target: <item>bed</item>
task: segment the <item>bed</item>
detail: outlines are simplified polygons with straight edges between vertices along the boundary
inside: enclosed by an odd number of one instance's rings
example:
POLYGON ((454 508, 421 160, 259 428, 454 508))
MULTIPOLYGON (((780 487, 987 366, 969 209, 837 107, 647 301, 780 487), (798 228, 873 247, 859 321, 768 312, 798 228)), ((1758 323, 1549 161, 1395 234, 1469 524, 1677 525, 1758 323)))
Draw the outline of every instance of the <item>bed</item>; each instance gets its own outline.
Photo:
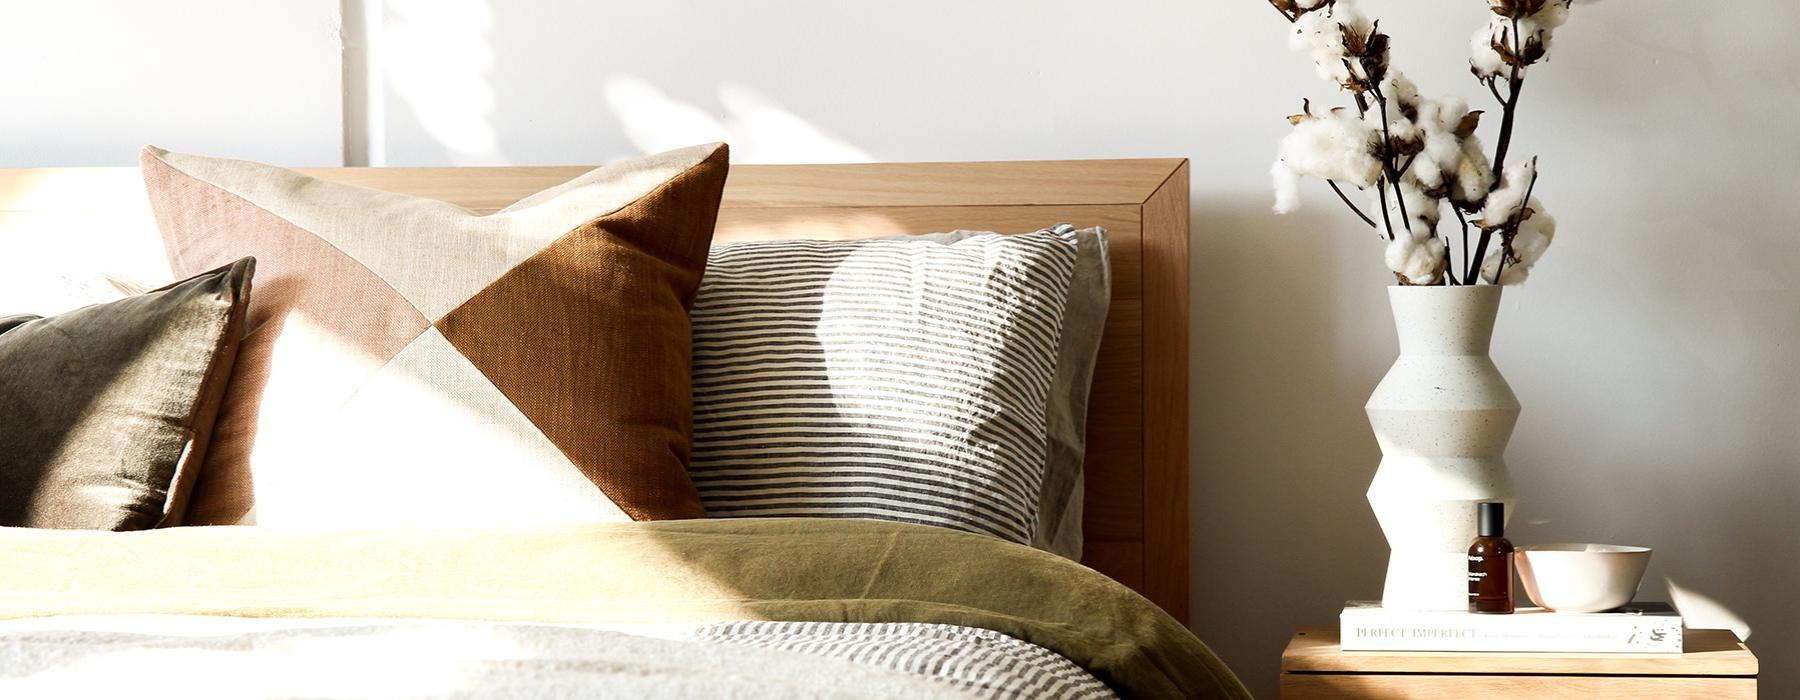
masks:
MULTIPOLYGON (((1187 431, 1188 164, 1181 159, 734 166, 720 208, 714 243, 784 238, 841 239, 966 229, 1025 232, 1059 221, 1107 229, 1112 261, 1112 294, 1087 413, 1082 567, 1045 553, 976 535, 908 525, 800 519, 677 521, 520 530, 344 531, 328 537, 261 528, 178 528, 111 535, 5 529, 0 546, 8 563, 0 577, 0 653, 17 672, 0 680, 26 692, 76 688, 118 672, 245 663, 244 683, 289 675, 277 694, 577 694, 598 676, 623 693, 659 691, 668 696, 731 694, 750 686, 773 696, 950 696, 1242 695, 1242 686, 1185 630, 1190 592, 1187 431), (320 684, 319 676, 446 679, 445 666, 486 670, 442 686, 320 684), (443 646, 397 660, 369 650, 443 646), (150 571, 134 565, 149 554, 182 564, 150 571), (284 650, 273 667, 251 650, 284 650)), ((135 168, 0 170, 0 255, 59 261, 141 254, 150 221, 135 168)), ((476 213, 489 213, 584 172, 580 167, 306 169, 318 178, 451 202, 476 213)), ((96 266, 26 270, 78 288, 105 288, 96 266)))

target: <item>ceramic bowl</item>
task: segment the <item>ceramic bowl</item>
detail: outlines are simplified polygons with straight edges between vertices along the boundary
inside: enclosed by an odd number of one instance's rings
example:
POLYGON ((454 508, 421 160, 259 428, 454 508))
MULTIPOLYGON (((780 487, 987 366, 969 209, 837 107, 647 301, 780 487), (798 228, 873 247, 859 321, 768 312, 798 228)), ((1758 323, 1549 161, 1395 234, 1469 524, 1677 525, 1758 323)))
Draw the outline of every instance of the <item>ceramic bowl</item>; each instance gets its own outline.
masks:
POLYGON ((1516 567, 1527 596, 1538 606, 1557 612, 1598 612, 1615 609, 1632 601, 1649 562, 1653 550, 1643 547, 1597 544, 1550 544, 1519 547, 1515 555, 1516 567))

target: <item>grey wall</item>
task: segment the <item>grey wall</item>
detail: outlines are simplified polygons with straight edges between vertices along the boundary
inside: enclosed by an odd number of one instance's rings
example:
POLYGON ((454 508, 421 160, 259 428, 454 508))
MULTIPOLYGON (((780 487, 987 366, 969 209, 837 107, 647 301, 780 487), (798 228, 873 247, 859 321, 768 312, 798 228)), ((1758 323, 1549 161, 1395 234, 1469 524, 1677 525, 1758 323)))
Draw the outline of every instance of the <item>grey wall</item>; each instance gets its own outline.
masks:
MULTIPOLYGON (((742 162, 1190 156, 1193 165, 1195 629, 1262 694, 1272 695, 1279 650, 1295 624, 1330 623, 1344 599, 1379 596, 1385 547, 1362 495, 1379 458, 1360 406, 1395 354, 1377 243, 1316 186, 1298 215, 1270 215, 1265 170, 1299 98, 1337 99, 1284 44, 1282 20, 1260 0, 1102 3, 1069 1, 854 3, 808 0, 782 3, 349 0, 257 4, 255 11, 215 2, 42 4, 5 0, 0 60, 32 69, 0 72, 14 108, 0 111, 0 165, 132 164, 138 142, 300 164, 586 163, 722 137, 742 162)), ((1513 540, 1636 543, 1657 548, 1644 595, 1663 599, 1672 580, 1697 624, 1749 624, 1771 698, 1800 694, 1800 637, 1789 595, 1800 581, 1800 551, 1787 518, 1800 498, 1800 378, 1791 361, 1800 337, 1799 245, 1792 202, 1800 177, 1798 46, 1784 32, 1800 23, 1800 6, 1785 2, 1686 3, 1619 0, 1578 6, 1552 57, 1527 83, 1515 153, 1542 155, 1538 194, 1561 220, 1560 237, 1528 285, 1508 292, 1493 353, 1526 407, 1509 455, 1522 498, 1513 540)), ((1364 4, 1396 39, 1395 59, 1429 94, 1453 90, 1485 103, 1461 61, 1485 3, 1389 0, 1364 4)))

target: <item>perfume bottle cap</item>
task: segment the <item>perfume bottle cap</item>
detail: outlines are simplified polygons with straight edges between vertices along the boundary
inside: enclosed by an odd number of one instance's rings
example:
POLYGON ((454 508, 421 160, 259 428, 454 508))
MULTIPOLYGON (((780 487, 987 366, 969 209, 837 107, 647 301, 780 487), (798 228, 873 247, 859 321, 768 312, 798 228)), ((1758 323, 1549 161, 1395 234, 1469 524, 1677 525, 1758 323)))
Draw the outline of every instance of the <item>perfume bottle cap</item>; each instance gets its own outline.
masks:
POLYGON ((1505 504, 1500 502, 1483 502, 1478 504, 1478 532, 1481 537, 1504 537, 1504 512, 1505 504))

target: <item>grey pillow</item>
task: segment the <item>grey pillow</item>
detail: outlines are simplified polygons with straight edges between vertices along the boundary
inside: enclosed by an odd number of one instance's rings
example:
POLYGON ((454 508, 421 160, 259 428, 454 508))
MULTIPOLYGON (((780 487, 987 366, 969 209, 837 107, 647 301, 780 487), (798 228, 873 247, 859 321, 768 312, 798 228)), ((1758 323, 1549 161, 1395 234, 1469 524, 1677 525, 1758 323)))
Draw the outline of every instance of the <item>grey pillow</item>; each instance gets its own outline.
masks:
POLYGON ((246 257, 230 265, 160 289, 108 303, 84 307, 55 317, 9 316, 0 319, 0 526, 132 530, 178 524, 237 353, 255 262, 246 257))

